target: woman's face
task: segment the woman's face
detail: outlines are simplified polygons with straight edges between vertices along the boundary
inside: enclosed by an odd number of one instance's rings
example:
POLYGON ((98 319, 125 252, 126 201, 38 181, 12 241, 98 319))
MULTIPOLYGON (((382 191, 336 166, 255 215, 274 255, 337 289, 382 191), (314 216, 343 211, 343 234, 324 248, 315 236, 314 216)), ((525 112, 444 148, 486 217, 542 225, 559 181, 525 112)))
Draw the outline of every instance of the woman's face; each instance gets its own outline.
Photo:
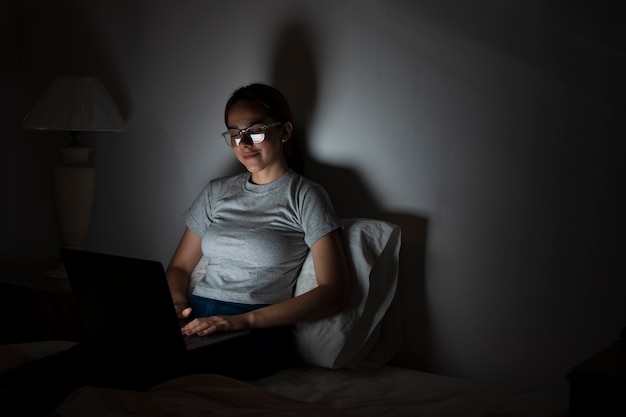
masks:
MULTIPOLYGON (((265 129, 265 139, 259 143, 253 143, 248 136, 243 137, 238 146, 232 147, 234 154, 252 175, 252 182, 259 184, 265 184, 273 181, 285 173, 288 168, 282 148, 284 140, 288 140, 291 134, 292 125, 288 122, 282 125, 265 129)), ((266 125, 276 122, 283 122, 279 120, 273 120, 268 117, 260 104, 248 101, 238 101, 229 109, 227 120, 227 129, 245 129, 256 124, 262 124, 266 125)))

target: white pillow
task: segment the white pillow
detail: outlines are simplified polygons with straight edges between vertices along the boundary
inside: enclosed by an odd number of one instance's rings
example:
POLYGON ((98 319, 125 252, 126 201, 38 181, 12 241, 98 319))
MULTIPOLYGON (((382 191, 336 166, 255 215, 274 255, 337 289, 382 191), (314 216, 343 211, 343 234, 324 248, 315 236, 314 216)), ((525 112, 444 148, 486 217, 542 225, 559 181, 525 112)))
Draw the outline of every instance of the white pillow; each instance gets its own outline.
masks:
MULTIPOLYGON (((399 350, 402 339, 401 329, 395 328, 385 336, 385 341, 380 340, 383 319, 395 296, 398 280, 398 268, 401 231, 398 226, 378 220, 361 218, 343 220, 344 225, 343 236, 346 249, 354 267, 355 279, 353 283, 352 296, 348 306, 341 311, 325 318, 297 324, 294 328, 297 349, 303 360, 312 365, 330 368, 356 368, 382 365, 399 350)), ((298 276, 295 291, 296 296, 317 286, 311 253, 309 253, 298 276)))

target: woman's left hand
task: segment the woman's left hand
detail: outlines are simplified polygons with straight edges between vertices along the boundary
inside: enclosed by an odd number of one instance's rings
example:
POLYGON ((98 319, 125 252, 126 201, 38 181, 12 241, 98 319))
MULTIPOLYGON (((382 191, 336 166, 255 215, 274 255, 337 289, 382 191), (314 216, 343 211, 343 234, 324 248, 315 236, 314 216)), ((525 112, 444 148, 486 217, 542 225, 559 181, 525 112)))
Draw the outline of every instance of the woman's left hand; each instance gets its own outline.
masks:
POLYGON ((249 329, 251 327, 246 315, 241 313, 240 315, 222 316, 214 316, 198 318, 191 321, 181 328, 182 334, 191 335, 195 334, 202 336, 218 332, 223 332, 249 329))

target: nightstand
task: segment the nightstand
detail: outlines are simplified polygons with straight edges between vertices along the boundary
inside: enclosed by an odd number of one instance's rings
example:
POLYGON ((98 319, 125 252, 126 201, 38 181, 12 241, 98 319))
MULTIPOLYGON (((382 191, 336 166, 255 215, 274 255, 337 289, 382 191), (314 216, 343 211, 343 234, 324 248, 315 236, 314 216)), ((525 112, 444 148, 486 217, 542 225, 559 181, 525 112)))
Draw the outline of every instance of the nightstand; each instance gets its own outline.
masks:
POLYGON ((570 417, 593 416, 626 416, 626 337, 626 328, 622 333, 622 339, 590 358, 575 367, 567 376, 570 383, 570 417))
POLYGON ((51 278, 46 276, 44 268, 29 266, 0 269, 0 330, 0 343, 19 343, 46 340, 76 340, 78 325, 75 317, 74 298, 69 283, 66 279, 51 278))

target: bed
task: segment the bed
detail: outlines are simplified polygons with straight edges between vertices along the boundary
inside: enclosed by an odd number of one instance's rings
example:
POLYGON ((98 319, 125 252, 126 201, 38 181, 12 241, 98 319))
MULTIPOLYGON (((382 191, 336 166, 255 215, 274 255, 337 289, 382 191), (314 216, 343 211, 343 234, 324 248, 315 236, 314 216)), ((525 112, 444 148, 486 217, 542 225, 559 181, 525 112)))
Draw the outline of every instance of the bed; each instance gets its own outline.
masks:
MULTIPOLYGON (((193 375, 167 381, 144 392, 138 392, 92 387, 84 387, 75 391, 55 411, 54 417, 143 416, 360 416, 364 417, 427 416, 459 416, 559 417, 567 416, 567 398, 560 394, 531 391, 440 375, 407 368, 395 359, 402 345, 404 337, 400 305, 401 296, 397 298, 399 254, 401 243, 401 228, 392 223, 371 219, 346 219, 344 223, 344 240, 356 280, 350 304, 344 311, 330 317, 296 326, 294 330, 301 362, 298 366, 252 382, 243 382, 212 374, 193 375)), ((38 342, 0 346, 0 371, 67 348, 74 342, 56 341, 38 342)), ((306 291, 316 285, 312 259, 307 258, 296 284, 296 294, 306 291)), ((201 276, 204 266, 202 260, 192 275, 192 283, 201 276)))

